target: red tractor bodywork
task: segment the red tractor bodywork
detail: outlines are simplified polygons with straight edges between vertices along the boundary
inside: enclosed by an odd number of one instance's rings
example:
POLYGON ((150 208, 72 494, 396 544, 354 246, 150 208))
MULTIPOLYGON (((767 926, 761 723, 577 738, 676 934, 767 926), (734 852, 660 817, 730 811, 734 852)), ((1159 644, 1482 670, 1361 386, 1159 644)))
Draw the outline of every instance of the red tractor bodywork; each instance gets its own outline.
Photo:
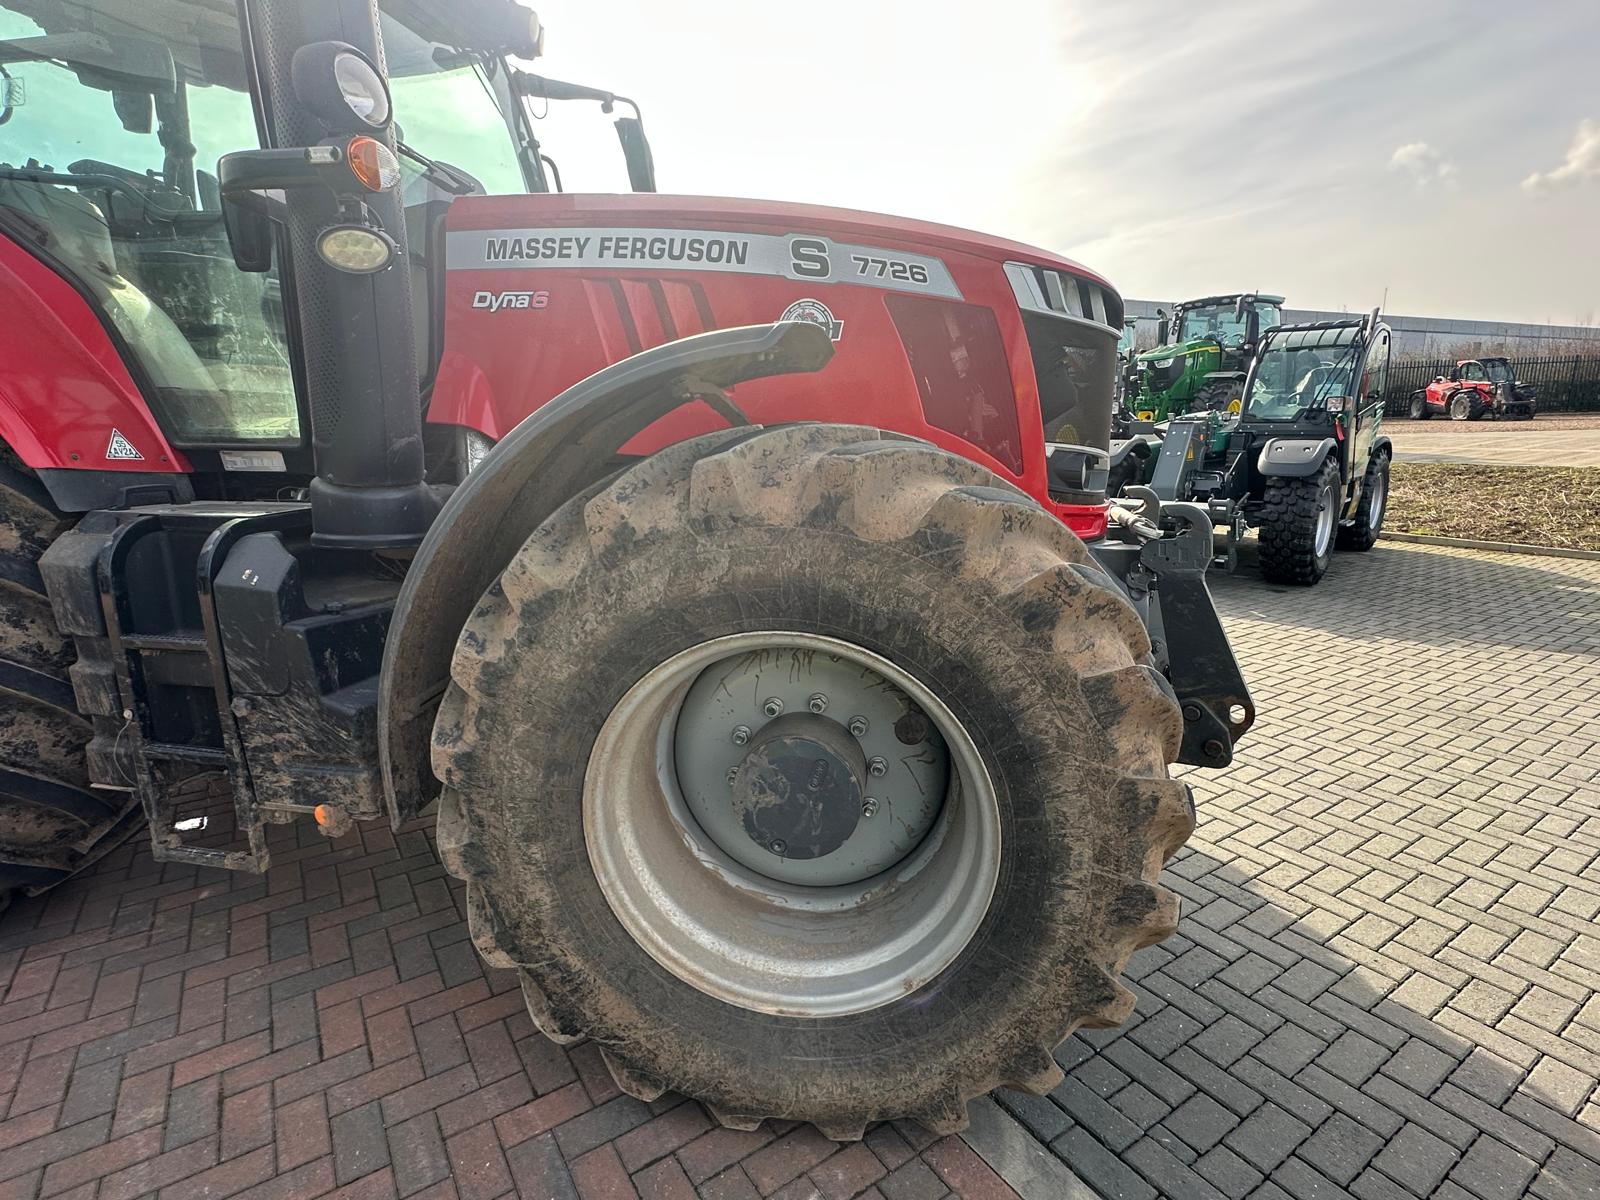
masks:
MULTIPOLYGON (((529 413, 531 405, 632 354, 693 334, 787 318, 813 321, 828 328, 837 352, 821 377, 787 376, 742 383, 732 399, 757 424, 797 420, 859 423, 919 436, 982 463, 1040 499, 1086 539, 1104 534, 1105 506, 1055 503, 1047 482, 1044 420, 1027 329, 1005 263, 1047 270, 1082 285, 1120 321, 1120 300, 1105 281, 1081 267, 1024 245, 921 222, 805 205, 692 197, 540 195, 468 198, 453 203, 445 225, 444 344, 428 421, 464 425, 498 438, 529 413)), ((639 454, 728 424, 711 408, 698 403, 664 417, 625 448, 639 454)))
MULTIPOLYGON (((1106 447, 1104 390, 1111 387, 1121 300, 1107 282, 1081 266, 1021 244, 928 223, 813 206, 678 196, 549 194, 458 198, 432 241, 447 269, 429 272, 426 302, 438 347, 426 420, 433 425, 463 425, 497 441, 534 410, 578 381, 641 350, 710 330, 798 318, 827 326, 837 352, 822 376, 786 376, 741 384, 731 399, 755 423, 809 420, 861 423, 918 436, 979 461, 1038 498, 1087 540, 1105 534, 1105 503, 1061 503, 1051 496, 1036 355, 1064 362, 1076 354, 1096 362, 1058 387, 1050 417, 1066 441, 1106 447), (1039 346, 1040 329, 1067 329, 1082 345, 1039 346), (1022 302, 1036 296, 1032 341, 1022 302)), ((15 316, 5 335, 8 371, 0 386, 0 436, 32 468, 187 473, 190 463, 167 443, 106 327, 72 286, 24 248, 0 238, 0 304, 15 316)), ((625 448, 640 455, 728 423, 698 402, 671 413, 625 448)))

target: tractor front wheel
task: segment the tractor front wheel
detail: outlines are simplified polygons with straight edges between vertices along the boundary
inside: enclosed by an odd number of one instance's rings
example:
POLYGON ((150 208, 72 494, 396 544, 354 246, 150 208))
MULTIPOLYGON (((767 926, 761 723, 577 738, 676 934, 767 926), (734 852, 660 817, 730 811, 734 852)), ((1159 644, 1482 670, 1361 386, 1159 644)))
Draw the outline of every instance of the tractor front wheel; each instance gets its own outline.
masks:
POLYGON ((1336 544, 1340 550, 1368 551, 1378 540, 1386 507, 1390 478, 1390 463, 1388 454, 1379 452, 1372 454, 1363 478, 1362 494, 1358 502, 1353 523, 1339 527, 1336 544))
POLYGON ((1263 576, 1270 581, 1303 585, 1315 585, 1324 575, 1331 559, 1338 519, 1340 474, 1337 465, 1330 457, 1316 473, 1307 477, 1270 477, 1266 483, 1260 529, 1259 560, 1263 576))
POLYGON ((555 1040, 593 1039, 622 1089, 649 1101, 669 1089, 704 1101, 723 1125, 750 1129, 766 1117, 810 1121, 834 1139, 856 1139, 874 1121, 909 1116, 940 1132, 963 1127, 970 1098, 1001 1085, 1043 1093, 1062 1079, 1051 1052, 1074 1028, 1116 1025, 1134 1001, 1117 976, 1133 951, 1174 931, 1178 903, 1156 877, 1194 825, 1185 787, 1167 777, 1182 734, 1176 703, 1149 661, 1149 638, 1135 611, 1067 527, 981 466, 923 443, 853 426, 728 430, 671 446, 562 506, 527 541, 464 627, 434 734, 434 764, 443 781, 437 836, 445 867, 465 881, 472 938, 490 963, 517 969, 536 1025, 555 1040))
POLYGON ((1465 421, 1478 419, 1482 414, 1474 392, 1470 390, 1462 390, 1455 393, 1450 400, 1448 409, 1450 417, 1453 421, 1465 421))

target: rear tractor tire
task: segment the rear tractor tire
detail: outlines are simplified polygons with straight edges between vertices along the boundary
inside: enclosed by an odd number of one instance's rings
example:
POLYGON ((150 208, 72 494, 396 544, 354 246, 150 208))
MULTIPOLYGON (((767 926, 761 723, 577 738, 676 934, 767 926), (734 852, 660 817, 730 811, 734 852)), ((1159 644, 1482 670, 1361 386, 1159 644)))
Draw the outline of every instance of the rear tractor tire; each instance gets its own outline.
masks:
POLYGON ((127 792, 90 791, 85 752, 92 730, 89 721, 76 712, 68 670, 75 657, 69 641, 58 631, 38 567, 39 557, 71 522, 55 509, 42 485, 0 446, 0 908, 4 908, 15 890, 40 891, 74 874, 137 825, 136 805, 127 792))
POLYGON ((1427 404, 1426 391, 1418 390, 1411 394, 1408 404, 1408 417, 1413 420, 1427 420, 1432 415, 1427 404))
POLYGON ((964 1127, 968 1100, 1000 1085, 1044 1093, 1063 1078, 1051 1052, 1074 1029, 1119 1024, 1135 997, 1117 978, 1132 952, 1174 932, 1178 902, 1156 876, 1194 827, 1188 790, 1168 777, 1182 725, 1136 613, 1067 527, 984 468, 923 443, 853 426, 811 425, 723 431, 671 446, 562 506, 538 529, 482 598, 461 636, 434 735, 439 849, 448 871, 465 880, 472 937, 490 964, 517 968, 534 1022, 555 1041, 594 1040, 623 1090, 647 1100, 669 1089, 702 1100, 725 1126, 753 1129, 765 1117, 810 1121, 835 1140, 859 1139, 874 1121, 908 1116, 941 1133, 964 1127))
POLYGON ((1378 541, 1387 505, 1390 480, 1390 462, 1388 453, 1377 452, 1371 456, 1363 478, 1362 494, 1358 502, 1353 523, 1339 526, 1336 545, 1340 550, 1367 551, 1378 541))
POLYGON ((1330 457, 1315 474, 1305 477, 1270 477, 1266 482, 1260 533, 1259 561, 1263 576, 1270 581, 1309 586, 1321 580, 1331 560, 1339 514, 1339 469, 1330 457))

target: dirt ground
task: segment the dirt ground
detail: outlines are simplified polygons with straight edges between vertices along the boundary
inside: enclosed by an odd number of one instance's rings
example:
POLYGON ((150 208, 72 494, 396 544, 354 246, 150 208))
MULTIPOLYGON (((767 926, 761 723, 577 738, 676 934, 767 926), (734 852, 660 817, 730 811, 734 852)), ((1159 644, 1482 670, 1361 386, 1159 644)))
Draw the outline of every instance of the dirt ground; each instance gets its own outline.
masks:
MULTIPOLYGON (((1384 528, 1393 531, 1600 551, 1600 466, 1566 468, 1488 465, 1468 462, 1402 461, 1393 465, 1391 495, 1384 528)), ((1595 422, 1595 441, 1600 444, 1600 422, 1595 422)))
POLYGON ((1600 413, 1541 414, 1532 421, 1499 421, 1457 422, 1439 418, 1422 421, 1386 419, 1382 428, 1394 441, 1398 462, 1476 462, 1507 465, 1532 466, 1554 465, 1600 467, 1600 413))

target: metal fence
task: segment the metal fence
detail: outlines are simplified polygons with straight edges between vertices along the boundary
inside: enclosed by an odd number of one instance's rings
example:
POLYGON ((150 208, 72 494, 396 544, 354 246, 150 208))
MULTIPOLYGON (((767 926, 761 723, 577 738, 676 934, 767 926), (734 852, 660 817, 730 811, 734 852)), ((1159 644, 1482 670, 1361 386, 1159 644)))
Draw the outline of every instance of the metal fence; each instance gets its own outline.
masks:
MULTIPOLYGON (((1600 355, 1515 358, 1510 360, 1514 377, 1523 383, 1538 386, 1538 411, 1580 412, 1600 411, 1600 355)), ((1386 415, 1406 416, 1409 397, 1414 391, 1425 388, 1437 376, 1447 376, 1455 364, 1454 360, 1408 359, 1391 362, 1386 393, 1386 415)))

